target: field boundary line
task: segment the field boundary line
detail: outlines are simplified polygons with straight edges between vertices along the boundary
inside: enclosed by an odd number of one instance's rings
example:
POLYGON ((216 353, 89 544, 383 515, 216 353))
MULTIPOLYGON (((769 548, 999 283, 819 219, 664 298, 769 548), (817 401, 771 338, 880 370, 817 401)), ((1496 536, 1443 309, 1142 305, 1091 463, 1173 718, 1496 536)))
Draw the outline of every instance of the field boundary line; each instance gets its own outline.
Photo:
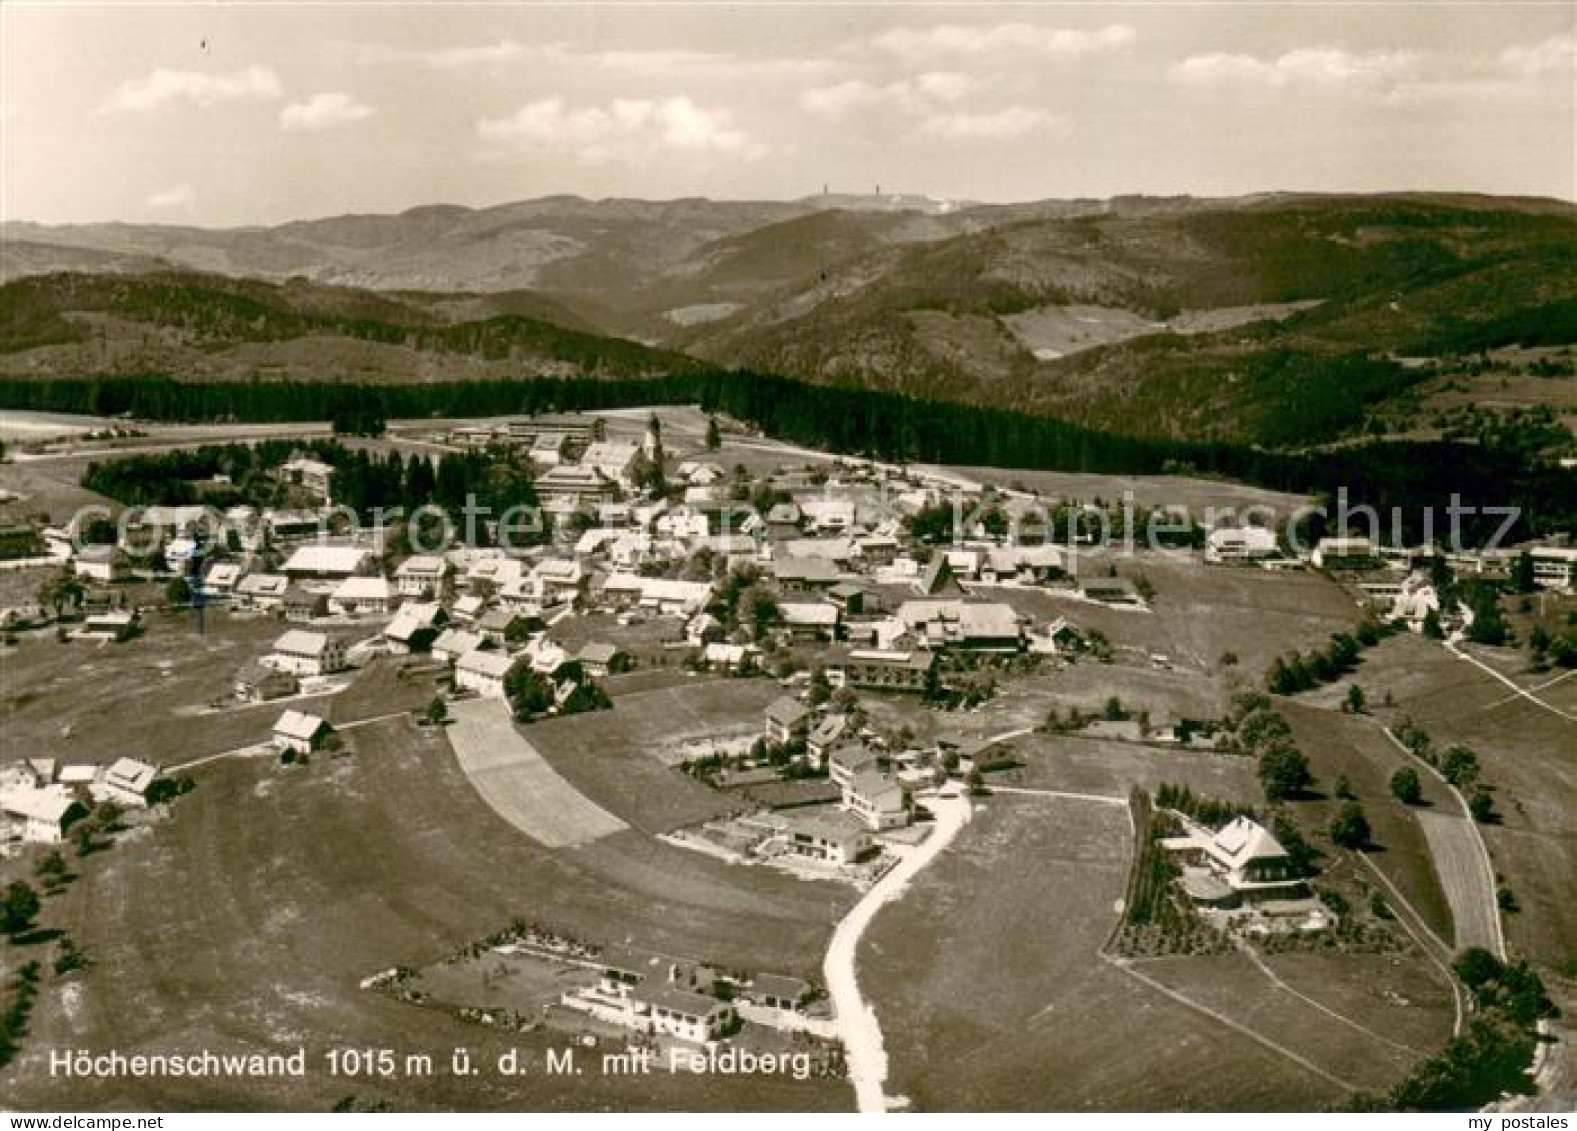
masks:
POLYGON ((1454 656, 1469 663, 1507 686, 1515 693, 1515 697, 1524 698, 1570 722, 1577 722, 1577 717, 1543 700, 1511 679, 1448 640, 1441 645, 1454 656))
POLYGON ((1349 1092, 1361 1091, 1358 1086, 1337 1076, 1290 1049, 1216 1010, 1194 1000, 1130 966, 1125 960, 1103 953, 1097 952, 1102 960, 1170 999, 1219 1023, 1269 1050, 1282 1056, 1322 1079, 1349 1092))
POLYGON ((1453 1035, 1460 1035, 1464 1016, 1464 1006, 1459 985, 1448 964, 1451 950, 1434 932, 1390 880, 1366 855, 1358 854, 1359 858, 1385 887, 1401 910, 1397 916, 1404 928, 1442 973, 1451 989, 1455 1008, 1453 1035))
POLYGON ((1426 1053, 1378 1033, 1299 991, 1284 981, 1264 960, 1251 944, 1239 938, 1236 945, 1276 988, 1355 1030, 1413 1057, 1425 1057, 1426 1053))

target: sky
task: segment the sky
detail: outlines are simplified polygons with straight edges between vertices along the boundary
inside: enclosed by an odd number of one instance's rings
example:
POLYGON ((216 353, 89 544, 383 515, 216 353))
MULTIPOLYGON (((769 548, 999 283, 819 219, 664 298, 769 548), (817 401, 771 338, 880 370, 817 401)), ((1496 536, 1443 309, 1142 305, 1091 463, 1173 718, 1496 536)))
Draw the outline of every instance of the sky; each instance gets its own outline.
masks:
POLYGON ((1577 198, 1577 3, 1184 3, 962 5, 911 4, 66 4, 0 3, 0 218, 62 223, 110 220, 229 226, 446 203, 480 206, 551 194, 640 198, 791 199, 822 191, 919 193, 946 200, 1008 201, 1131 193, 1225 195, 1274 190, 1451 190, 1577 198))

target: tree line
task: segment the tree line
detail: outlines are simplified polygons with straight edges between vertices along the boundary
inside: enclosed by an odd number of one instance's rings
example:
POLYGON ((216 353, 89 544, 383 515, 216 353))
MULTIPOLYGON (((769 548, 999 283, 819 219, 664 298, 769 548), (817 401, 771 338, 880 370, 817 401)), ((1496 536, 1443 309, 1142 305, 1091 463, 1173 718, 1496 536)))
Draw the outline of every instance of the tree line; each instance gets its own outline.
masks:
POLYGON ((487 416, 689 403, 745 421, 776 437, 833 451, 887 460, 1095 473, 1220 475, 1270 489, 1314 496, 1332 512, 1342 490, 1348 505, 1375 507, 1389 535, 1391 513, 1399 515, 1401 537, 1444 536, 1444 509, 1453 496, 1473 511, 1462 519, 1463 542, 1478 545, 1497 532, 1502 515, 1482 512, 1485 507, 1518 507, 1512 537, 1529 537, 1577 525, 1577 471, 1490 446, 1420 441, 1376 441, 1320 452, 1275 451, 1224 442, 1188 442, 1101 432, 1047 417, 856 387, 828 386, 742 370, 698 369, 650 378, 547 378, 465 381, 418 385, 364 385, 321 382, 183 382, 160 376, 34 380, 0 377, 0 407, 95 415, 128 415, 155 420, 276 422, 337 419, 353 399, 372 420, 487 416), (1426 507, 1434 525, 1424 528, 1426 507))

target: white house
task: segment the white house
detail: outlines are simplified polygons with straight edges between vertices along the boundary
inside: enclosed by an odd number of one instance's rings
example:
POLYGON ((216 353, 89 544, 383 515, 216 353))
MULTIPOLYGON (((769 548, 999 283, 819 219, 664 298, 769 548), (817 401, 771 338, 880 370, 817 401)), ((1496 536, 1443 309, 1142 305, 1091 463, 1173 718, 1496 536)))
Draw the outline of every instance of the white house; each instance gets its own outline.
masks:
POLYGON ((282 572, 293 580, 311 579, 322 580, 339 580, 358 575, 370 575, 375 569, 375 559, 371 552, 361 547, 351 546, 313 544, 299 547, 283 565, 282 572))
POLYGON ((717 998, 667 985, 642 984, 634 988, 630 996, 636 1027, 645 1032, 668 1035, 693 1043, 702 1044, 715 1040, 726 1033, 735 1022, 736 1013, 730 1004, 717 998))
POLYGON ((1262 527, 1245 525, 1233 527, 1222 527, 1211 531, 1207 537, 1205 556, 1208 562, 1218 563, 1246 561, 1275 556, 1279 550, 1275 531, 1262 527))
POLYGON ((505 681, 516 660, 503 652, 473 650, 460 657, 455 664, 455 684, 457 688, 473 692, 484 697, 502 698, 505 694, 505 681))
POLYGON ((272 729, 273 744, 280 750, 303 754, 311 753, 330 729, 329 724, 321 717, 292 709, 283 713, 272 729))
POLYGON ((842 787, 842 800, 845 808, 864 822, 867 828, 876 831, 905 826, 909 823, 910 815, 902 785, 893 777, 880 773, 873 765, 856 771, 842 787))
POLYGON ((1288 853, 1268 830, 1248 817, 1239 816, 1216 832, 1183 817, 1184 834, 1163 839, 1162 847, 1179 858, 1183 865, 1182 885, 1191 898, 1200 903, 1229 907, 1262 899, 1291 899, 1303 893, 1304 881, 1298 876, 1288 853))
POLYGON ((233 591, 237 602, 256 609, 269 610, 281 608, 291 580, 283 574, 253 573, 240 578, 233 591))
POLYGON ((329 603, 331 611, 348 615, 386 615, 399 602, 399 596, 388 580, 378 576, 354 576, 345 578, 331 593, 329 603))
POLYGON ((443 616, 443 607, 434 601, 406 603, 402 606, 385 629, 383 634, 391 652, 397 654, 407 654, 411 652, 420 635, 433 629, 443 616))
POLYGON ((37 787, 19 785, 0 790, 0 812, 5 816, 9 836, 29 843, 56 844, 62 842, 69 824, 83 814, 83 809, 70 790, 56 785, 37 787))
POLYGON ((319 676, 342 670, 346 667, 346 656, 343 642, 328 634, 298 629, 285 632, 276 642, 268 658, 269 663, 280 670, 307 676, 319 676))
POLYGON ((144 761, 127 757, 122 757, 105 769, 90 789, 90 793, 97 801, 109 800, 126 807, 145 808, 148 804, 148 794, 158 777, 158 767, 144 761))
POLYGON ((436 555, 415 555, 403 561, 394 574, 395 585, 401 595, 418 597, 425 595, 436 596, 441 594, 450 574, 450 565, 443 557, 436 555))

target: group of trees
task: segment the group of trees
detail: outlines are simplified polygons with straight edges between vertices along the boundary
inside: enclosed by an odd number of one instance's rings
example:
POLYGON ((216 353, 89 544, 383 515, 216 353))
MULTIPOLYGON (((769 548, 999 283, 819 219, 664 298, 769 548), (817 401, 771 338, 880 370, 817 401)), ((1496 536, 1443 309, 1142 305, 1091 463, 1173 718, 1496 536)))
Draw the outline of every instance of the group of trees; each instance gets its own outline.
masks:
POLYGON ((1237 696, 1226 721, 1232 732, 1232 747, 1239 752, 1258 759, 1258 775, 1269 802, 1280 802, 1301 796, 1312 786, 1314 780, 1307 759, 1297 747, 1287 720, 1275 710, 1269 698, 1259 692, 1247 692, 1237 696))
POLYGON ((1274 659, 1266 675, 1266 687, 1275 694, 1292 695, 1337 680, 1355 667, 1363 650, 1378 643, 1386 633, 1386 629, 1373 620, 1364 620, 1353 633, 1335 633, 1323 650, 1311 650, 1306 656, 1296 651, 1274 659))
POLYGON ((153 420, 331 420, 349 399, 374 407, 383 418, 457 417, 696 403, 797 443, 891 460, 1113 473, 1186 471, 1227 476, 1270 488, 1334 499, 1342 487, 1351 506, 1366 505, 1400 516, 1404 537, 1420 538, 1438 500, 1457 494, 1467 511, 1461 521, 1464 542, 1477 545, 1496 532, 1501 515, 1484 507, 1516 506, 1522 514, 1512 536, 1528 537, 1577 525, 1577 473, 1551 462, 1529 463, 1519 451, 1444 442, 1372 442, 1311 454, 1273 451, 1226 443, 1184 442, 1104 433, 1042 416, 964 404, 921 399, 890 391, 816 385, 773 375, 695 367, 646 378, 545 378, 363 386, 308 382, 226 383, 180 382, 157 376, 48 380, 0 379, 0 406, 101 415, 128 413, 153 420))
POLYGON ((1404 718, 1393 729, 1393 734, 1413 755, 1438 770, 1443 777, 1464 796, 1469 812, 1475 820, 1485 823, 1497 820, 1492 787, 1480 778, 1480 762, 1475 752, 1463 744, 1454 744, 1442 754, 1435 747, 1433 740, 1426 730, 1410 719, 1404 718))
POLYGON ((517 720, 527 722, 550 713, 569 715, 612 707, 612 703, 605 690, 592 679, 579 662, 572 661, 560 666, 551 678, 535 670, 523 660, 517 662, 505 676, 505 695, 517 720))
POLYGON ((1555 1014, 1555 1008, 1537 974, 1522 960, 1508 964, 1482 948, 1469 948, 1453 963, 1453 971, 1472 997, 1476 1008, 1460 1034, 1452 1038, 1439 1053, 1421 1061, 1384 1097, 1362 1092, 1349 1101, 1354 1110, 1444 1112, 1477 1110, 1507 1094, 1525 1094, 1532 1088, 1527 1075, 1538 1041, 1537 1022, 1555 1014))

